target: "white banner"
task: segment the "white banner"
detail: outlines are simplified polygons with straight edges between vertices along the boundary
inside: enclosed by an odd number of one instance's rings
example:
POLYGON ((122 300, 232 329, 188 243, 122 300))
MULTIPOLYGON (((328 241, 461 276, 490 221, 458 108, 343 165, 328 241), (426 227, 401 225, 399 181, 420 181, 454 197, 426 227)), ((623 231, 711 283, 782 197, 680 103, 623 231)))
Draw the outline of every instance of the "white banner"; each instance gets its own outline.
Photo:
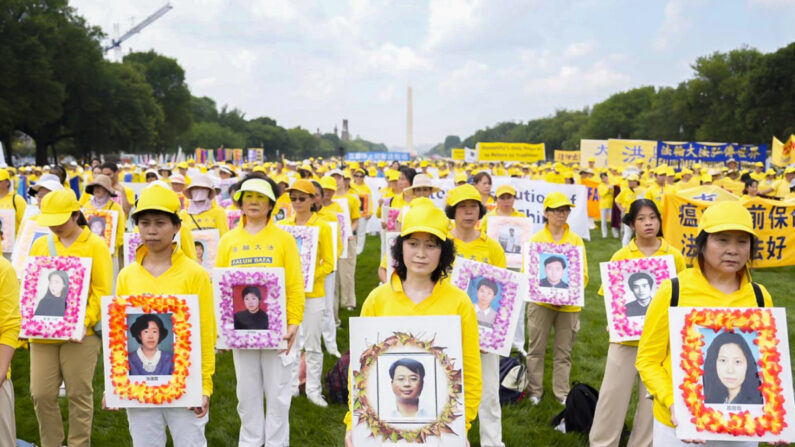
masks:
POLYGON ((608 154, 607 150, 608 144, 608 140, 592 140, 584 139, 580 141, 580 161, 581 167, 585 168, 588 167, 588 159, 593 156, 595 160, 595 166, 603 168, 607 166, 608 154))

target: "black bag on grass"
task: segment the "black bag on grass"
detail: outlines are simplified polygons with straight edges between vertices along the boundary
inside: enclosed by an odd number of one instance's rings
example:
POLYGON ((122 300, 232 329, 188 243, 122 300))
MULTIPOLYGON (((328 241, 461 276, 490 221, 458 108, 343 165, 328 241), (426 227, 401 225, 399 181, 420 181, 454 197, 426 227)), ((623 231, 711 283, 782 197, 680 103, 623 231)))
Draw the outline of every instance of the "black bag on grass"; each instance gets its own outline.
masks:
POLYGON ((527 380, 526 365, 523 357, 519 354, 515 354, 507 357, 500 357, 499 372, 500 385, 499 388, 499 396, 500 404, 503 405, 516 403, 524 399, 526 395, 525 389, 527 385, 527 380))
POLYGON ((348 406, 348 374, 350 358, 350 351, 346 351, 332 368, 325 376, 324 380, 330 403, 341 403, 348 406))
POLYGON ((583 383, 575 382, 567 396, 564 410, 553 418, 551 425, 555 428, 563 422, 567 433, 572 432, 589 433, 593 422, 599 392, 589 385, 583 383))

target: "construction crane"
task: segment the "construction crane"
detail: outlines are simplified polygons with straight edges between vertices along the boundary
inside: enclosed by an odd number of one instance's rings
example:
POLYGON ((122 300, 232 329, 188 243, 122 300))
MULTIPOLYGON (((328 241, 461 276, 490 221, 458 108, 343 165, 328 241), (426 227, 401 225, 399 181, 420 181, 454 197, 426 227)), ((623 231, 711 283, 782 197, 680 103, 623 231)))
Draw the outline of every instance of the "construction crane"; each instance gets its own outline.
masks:
POLYGON ((172 4, 168 3, 154 13, 138 24, 133 27, 124 34, 116 39, 112 39, 110 44, 103 49, 107 52, 112 49, 116 49, 120 51, 122 43, 161 17, 173 8, 172 4))

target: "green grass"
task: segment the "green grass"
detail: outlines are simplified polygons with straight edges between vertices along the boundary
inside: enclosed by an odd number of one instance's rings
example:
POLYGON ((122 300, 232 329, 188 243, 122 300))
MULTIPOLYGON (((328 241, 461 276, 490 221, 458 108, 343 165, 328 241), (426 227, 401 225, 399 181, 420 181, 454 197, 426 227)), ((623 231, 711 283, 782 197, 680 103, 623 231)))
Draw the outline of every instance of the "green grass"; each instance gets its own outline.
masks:
MULTIPOLYGON (((621 245, 616 239, 602 240, 598 231, 592 231, 593 241, 586 244, 589 267, 590 283, 586 290, 586 305, 581 314, 581 328, 574 345, 571 380, 588 383, 598 389, 601 382, 608 344, 604 306, 601 297, 596 293, 600 284, 599 263, 607 260, 621 245)), ((507 446, 528 445, 531 441, 535 445, 587 445, 587 437, 574 434, 560 434, 549 425, 550 421, 563 407, 551 397, 551 349, 547 353, 545 369, 545 397, 539 406, 531 406, 526 400, 516 405, 503 407, 503 439, 507 446)), ((295 446, 329 446, 342 445, 344 426, 342 422, 346 409, 343 405, 331 405, 327 410, 314 406, 303 396, 293 400, 291 411, 291 444, 295 446)), ((210 446, 236 446, 240 422, 236 410, 234 368, 231 353, 227 352, 218 355, 214 380, 215 389, 210 408, 210 420, 207 426, 206 435, 210 446)), ((101 411, 101 398, 103 389, 102 362, 98 361, 94 382, 95 396, 95 415, 92 441, 94 445, 122 447, 131 445, 125 413, 101 411)), ((13 360, 13 379, 16 396, 16 421, 19 438, 38 443, 38 427, 29 393, 29 352, 19 349, 13 360)), ((359 257, 356 276, 357 300, 360 305, 368 294, 378 284, 379 242, 378 237, 369 237, 364 253, 359 257)), ((795 267, 755 270, 754 279, 768 288, 777 306, 790 308, 795 304, 795 299, 788 292, 795 275, 795 267)), ((347 318, 357 313, 341 310, 342 328, 337 332, 340 351, 345 352, 349 346, 347 318)), ((479 445, 477 420, 468 434, 473 446, 479 445)), ((337 359, 327 355, 324 364, 324 373, 332 367, 337 359)), ((628 413, 627 425, 631 428, 631 417, 634 412, 634 401, 628 413)), ((789 342, 793 344, 794 325, 789 324, 789 342)), ((66 401, 61 399, 62 412, 66 416, 66 401)))

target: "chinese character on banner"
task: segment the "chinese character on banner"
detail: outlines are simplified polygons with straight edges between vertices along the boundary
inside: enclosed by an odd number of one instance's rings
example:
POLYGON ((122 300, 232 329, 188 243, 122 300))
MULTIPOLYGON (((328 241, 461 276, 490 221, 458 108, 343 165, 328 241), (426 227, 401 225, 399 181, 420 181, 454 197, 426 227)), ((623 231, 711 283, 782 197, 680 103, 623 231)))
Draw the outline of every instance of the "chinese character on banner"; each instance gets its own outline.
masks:
POLYGON ((764 226, 765 218, 765 206, 758 204, 753 205, 748 209, 751 214, 753 219, 754 229, 758 230, 762 230, 766 227, 764 226))
POLYGON ((679 215, 680 225, 684 227, 690 227, 695 228, 698 226, 697 217, 697 206, 690 204, 682 204, 679 209, 679 215))
POLYGON ((603 144, 599 144, 601 145, 597 146, 598 151, 596 152, 595 156, 605 155, 606 157, 607 153, 607 145, 603 144))
POLYGON ((645 155, 643 151, 642 146, 638 145, 633 146, 625 146, 623 153, 624 158, 623 161, 625 163, 632 163, 639 159, 641 160, 645 160, 645 155))
POLYGON ((695 257, 696 251, 696 243, 694 235, 690 233, 684 233, 682 236, 682 240, 680 241, 682 246, 682 252, 683 256, 687 258, 691 258, 695 257))
POLYGON ((767 249, 768 259, 782 260, 782 253, 786 246, 785 242, 786 238, 783 236, 776 237, 770 236, 767 242, 767 249))
POLYGON ((770 224, 772 229, 787 228, 787 223, 788 217, 786 213, 787 208, 780 206, 772 206, 769 215, 770 224))

